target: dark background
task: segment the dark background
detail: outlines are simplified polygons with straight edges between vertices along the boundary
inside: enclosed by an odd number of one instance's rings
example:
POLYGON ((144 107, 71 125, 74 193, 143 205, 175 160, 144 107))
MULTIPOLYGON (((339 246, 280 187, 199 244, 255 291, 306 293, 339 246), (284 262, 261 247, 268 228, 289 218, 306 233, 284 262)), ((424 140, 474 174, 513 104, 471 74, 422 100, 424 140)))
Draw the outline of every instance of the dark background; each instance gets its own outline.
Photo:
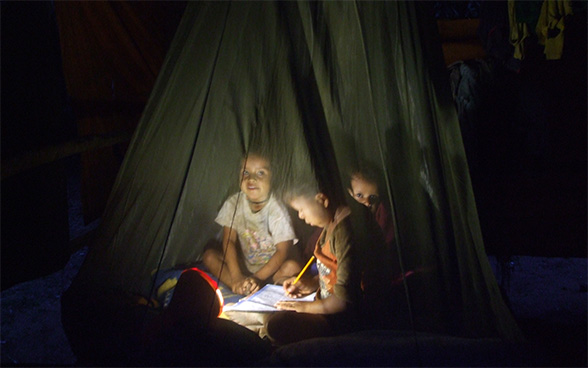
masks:
MULTIPOLYGON (((42 339, 48 353, 64 348, 60 340, 50 341, 44 325, 59 326, 59 306, 54 306, 64 286, 42 277, 63 269, 72 254, 76 260, 83 259, 85 239, 100 217, 129 140, 155 80, 185 6, 185 1, 46 2, 1 1, 1 133, 2 171, 1 194, 1 277, 2 295, 3 321, 8 323, 19 310, 29 311, 24 323, 13 322, 14 332, 3 330, 3 351, 13 342, 26 349, 42 339), (33 344, 26 332, 21 342, 6 336, 39 326, 40 335, 33 344), (24 280, 38 280, 33 291, 24 280), (47 314, 46 303, 55 308, 47 314)), ((460 118, 487 253, 496 256, 498 281, 511 298, 511 308, 525 334, 552 354, 555 365, 586 366, 585 274, 576 277, 566 264, 566 257, 586 258, 587 62, 586 4, 566 20, 564 56, 559 60, 544 60, 542 47, 532 38, 527 41, 526 58, 520 62, 513 61, 508 43, 506 1, 431 2, 433 15, 439 22, 442 44, 449 72, 456 61, 466 61, 480 73, 475 84, 476 97, 472 119, 460 118), (548 306, 556 293, 583 297, 580 308, 569 305, 548 306), (484 73, 474 58, 482 58, 491 69, 484 73), (518 256, 551 257, 551 263, 518 256)))
MULTIPOLYGON (((2 184, 2 289, 61 269, 81 242, 71 237, 68 216, 68 176, 79 175, 81 184, 81 204, 85 224, 99 220, 131 135, 148 97, 185 6, 185 2, 9 2, 1 2, 2 24, 2 184)), ((480 98, 476 104, 476 119, 461 120, 479 214, 487 251, 506 261, 515 254, 557 257, 586 257, 586 145, 587 129, 586 90, 586 4, 566 20, 564 54, 560 60, 545 60, 541 47, 533 37, 527 41, 526 56, 522 62, 513 62, 506 39, 508 22, 505 1, 464 1, 460 2, 431 2, 433 15, 454 30, 460 31, 459 20, 476 21, 475 34, 466 39, 443 39, 444 52, 449 56, 448 45, 455 45, 453 59, 467 60, 473 47, 493 68, 478 80, 480 98), (504 33, 502 38, 489 39, 500 32, 504 33)))

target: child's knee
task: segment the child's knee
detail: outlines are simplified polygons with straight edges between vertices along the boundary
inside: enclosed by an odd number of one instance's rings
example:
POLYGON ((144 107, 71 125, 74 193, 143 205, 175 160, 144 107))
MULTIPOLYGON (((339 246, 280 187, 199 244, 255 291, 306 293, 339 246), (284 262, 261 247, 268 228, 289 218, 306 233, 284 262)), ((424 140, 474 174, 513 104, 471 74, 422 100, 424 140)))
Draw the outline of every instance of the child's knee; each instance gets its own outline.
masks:
POLYGON ((271 341, 277 342, 281 342, 285 339, 289 329, 285 328, 285 327, 289 321, 289 314, 282 312, 278 312, 273 314, 265 320, 264 326, 268 337, 271 341))
POLYGON ((299 263, 295 261, 290 259, 291 260, 286 260, 282 265, 281 269, 280 270, 282 275, 292 276, 298 273, 301 269, 301 267, 299 263))
POLYGON ((218 258, 217 253, 214 249, 206 249, 203 254, 202 257, 202 262, 203 262, 205 266, 210 267, 210 266, 215 264, 218 262, 218 258))

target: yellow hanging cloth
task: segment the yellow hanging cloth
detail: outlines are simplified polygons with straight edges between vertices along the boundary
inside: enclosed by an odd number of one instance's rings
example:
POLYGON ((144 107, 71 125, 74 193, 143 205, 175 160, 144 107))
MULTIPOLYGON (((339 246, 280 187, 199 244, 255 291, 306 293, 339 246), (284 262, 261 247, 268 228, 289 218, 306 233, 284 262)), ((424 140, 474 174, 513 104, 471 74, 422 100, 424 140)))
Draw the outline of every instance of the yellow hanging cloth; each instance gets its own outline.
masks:
POLYGON ((553 60, 560 59, 562 55, 564 42, 564 20, 567 15, 572 15, 573 12, 570 0, 544 0, 535 31, 538 36, 538 40, 540 44, 545 46, 544 53, 547 60, 553 60))
POLYGON ((514 46, 514 58, 521 60, 524 59, 524 41, 529 35, 528 27, 526 23, 522 22, 517 22, 515 4, 515 0, 508 0, 508 8, 509 24, 510 32, 509 39, 510 43, 514 46))

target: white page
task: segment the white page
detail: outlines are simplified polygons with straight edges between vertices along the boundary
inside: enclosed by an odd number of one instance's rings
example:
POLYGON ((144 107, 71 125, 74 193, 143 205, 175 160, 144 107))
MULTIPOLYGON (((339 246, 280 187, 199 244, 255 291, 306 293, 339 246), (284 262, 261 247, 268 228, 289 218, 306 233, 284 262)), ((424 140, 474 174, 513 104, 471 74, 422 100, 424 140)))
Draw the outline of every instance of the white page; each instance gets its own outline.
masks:
POLYGON ((267 312, 278 311, 278 309, 273 306, 279 301, 314 301, 316 292, 300 298, 292 298, 285 295, 282 285, 268 284, 255 293, 241 300, 233 305, 227 306, 222 309, 225 311, 244 311, 267 312))

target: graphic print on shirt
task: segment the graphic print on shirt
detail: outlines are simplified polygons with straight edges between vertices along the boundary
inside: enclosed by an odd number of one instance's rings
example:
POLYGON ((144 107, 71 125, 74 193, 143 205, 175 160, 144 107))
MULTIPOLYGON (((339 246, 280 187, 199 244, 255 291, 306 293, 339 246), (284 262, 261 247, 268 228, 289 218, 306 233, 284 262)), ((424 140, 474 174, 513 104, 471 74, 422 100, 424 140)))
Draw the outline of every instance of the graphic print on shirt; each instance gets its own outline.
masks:
POLYGON ((319 275, 320 293, 320 299, 324 299, 330 296, 333 285, 330 285, 330 279, 331 269, 329 268, 317 258, 317 267, 319 275))
POLYGON ((272 241, 271 237, 263 232, 255 231, 249 228, 247 228, 240 234, 246 243, 246 245, 242 247, 245 257, 250 264, 266 264, 276 251, 272 241))

